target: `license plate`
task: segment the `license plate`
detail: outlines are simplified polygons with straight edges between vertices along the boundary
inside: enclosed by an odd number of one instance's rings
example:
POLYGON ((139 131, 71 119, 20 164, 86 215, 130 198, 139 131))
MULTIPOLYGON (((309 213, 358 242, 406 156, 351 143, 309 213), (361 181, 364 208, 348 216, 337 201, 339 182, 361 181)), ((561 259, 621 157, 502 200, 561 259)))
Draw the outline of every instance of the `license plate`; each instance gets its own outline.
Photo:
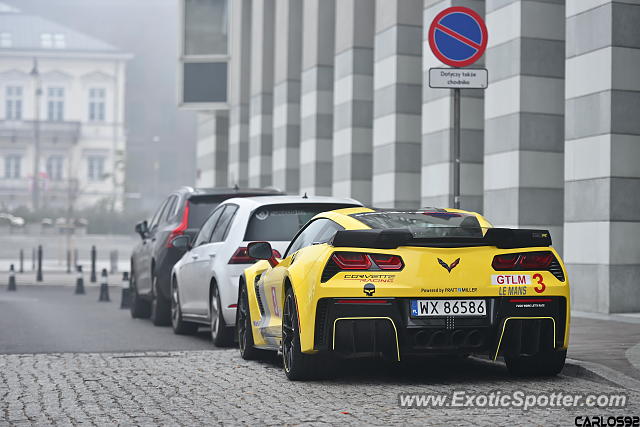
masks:
POLYGON ((430 299, 428 300, 411 300, 411 316, 415 317, 452 316, 486 316, 486 301, 477 299, 473 300, 458 299, 450 300, 430 299))

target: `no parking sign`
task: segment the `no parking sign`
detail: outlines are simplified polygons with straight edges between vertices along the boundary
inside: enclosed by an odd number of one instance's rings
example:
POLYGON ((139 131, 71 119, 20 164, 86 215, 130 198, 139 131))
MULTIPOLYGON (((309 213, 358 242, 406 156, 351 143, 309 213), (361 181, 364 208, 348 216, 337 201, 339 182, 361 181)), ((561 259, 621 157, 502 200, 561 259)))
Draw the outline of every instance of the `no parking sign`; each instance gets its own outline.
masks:
POLYGON ((484 54, 486 48, 488 36, 486 26, 482 18, 474 10, 464 7, 450 7, 439 13, 432 22, 429 29, 428 38, 431 49, 436 57, 442 62, 453 67, 463 67, 473 64, 484 54))
POLYGON ((482 18, 473 10, 465 7, 450 7, 439 13, 434 19, 429 27, 428 38, 430 47, 437 59, 453 68, 430 68, 429 73, 429 86, 433 88, 440 88, 453 89, 453 126, 451 150, 451 156, 453 160, 453 204, 454 208, 460 208, 460 89, 485 89, 488 84, 488 74, 486 69, 472 69, 464 68, 476 62, 485 53, 488 37, 487 28, 482 18))

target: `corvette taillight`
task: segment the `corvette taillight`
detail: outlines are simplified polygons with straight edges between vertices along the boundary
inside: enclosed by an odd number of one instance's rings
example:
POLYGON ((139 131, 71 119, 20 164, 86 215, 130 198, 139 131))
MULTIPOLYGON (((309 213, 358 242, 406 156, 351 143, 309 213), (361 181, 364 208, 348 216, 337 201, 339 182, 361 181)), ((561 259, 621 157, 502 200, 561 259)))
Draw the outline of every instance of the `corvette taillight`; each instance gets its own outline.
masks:
POLYGON ((528 252, 526 253, 504 254, 495 256, 492 263, 494 270, 502 271, 507 270, 547 270, 555 259, 554 255, 550 252, 528 252))
POLYGON ((340 269, 347 270, 368 270, 371 266, 371 262, 369 258, 366 254, 361 253, 349 252, 337 252, 332 255, 333 262, 334 261, 340 269))
POLYGON ((401 270, 403 266, 403 262, 400 256, 394 255, 375 254, 371 254, 370 256, 378 267, 383 270, 401 270))

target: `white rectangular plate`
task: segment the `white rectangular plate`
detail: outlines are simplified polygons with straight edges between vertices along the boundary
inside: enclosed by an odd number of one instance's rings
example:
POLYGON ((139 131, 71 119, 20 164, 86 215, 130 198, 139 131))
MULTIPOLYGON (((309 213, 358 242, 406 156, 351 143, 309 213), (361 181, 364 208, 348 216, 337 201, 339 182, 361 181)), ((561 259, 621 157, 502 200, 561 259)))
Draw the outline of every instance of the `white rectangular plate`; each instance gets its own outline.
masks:
POLYGON ((486 316, 486 301, 481 299, 454 299, 450 300, 436 299, 429 299, 427 300, 411 300, 411 316, 416 317, 458 316, 486 316))

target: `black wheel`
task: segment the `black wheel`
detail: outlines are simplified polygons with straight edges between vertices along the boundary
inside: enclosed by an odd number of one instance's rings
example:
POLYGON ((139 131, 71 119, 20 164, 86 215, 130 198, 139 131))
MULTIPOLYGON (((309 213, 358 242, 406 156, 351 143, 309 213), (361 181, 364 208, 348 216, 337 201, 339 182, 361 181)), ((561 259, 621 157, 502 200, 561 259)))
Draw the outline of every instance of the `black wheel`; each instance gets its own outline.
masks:
POLYGON ((138 294, 136 274, 132 271, 130 282, 130 313, 132 318, 149 318, 150 314, 150 306, 149 302, 145 300, 138 294))
POLYGON ((240 285, 238 302, 237 307, 236 328, 238 341, 241 357, 246 360, 263 360, 274 356, 274 352, 255 348, 252 332, 252 324, 248 300, 246 285, 241 281, 240 285))
POLYGON ((172 293, 171 302, 171 321, 173 330, 175 334, 182 335, 190 335, 196 333, 198 329, 198 324, 190 322, 185 321, 182 319, 182 315, 179 297, 178 286, 174 280, 172 286, 171 295, 172 293))
POLYGON ((529 356, 517 356, 513 357, 505 356, 505 362, 508 370, 511 375, 519 377, 536 377, 555 376, 561 372, 565 364, 566 354, 566 349, 559 351, 548 351, 529 356))
POLYGON ((215 346, 220 347, 227 347, 233 345, 233 328, 226 325, 223 315, 219 292, 217 287, 214 283, 211 290, 210 311, 210 327, 212 340, 215 346))
POLYGON ((151 312, 150 316, 152 323, 156 326, 169 326, 171 322, 170 301, 163 296, 158 287, 158 278, 154 273, 152 276, 152 293, 151 312))
POLYGON ((326 358, 319 355, 313 355, 305 354, 301 352, 297 309, 292 288, 289 288, 286 293, 283 312, 282 327, 282 343, 283 365, 285 373, 288 379, 293 381, 302 380, 318 379, 324 376, 328 366, 325 364, 326 358))

